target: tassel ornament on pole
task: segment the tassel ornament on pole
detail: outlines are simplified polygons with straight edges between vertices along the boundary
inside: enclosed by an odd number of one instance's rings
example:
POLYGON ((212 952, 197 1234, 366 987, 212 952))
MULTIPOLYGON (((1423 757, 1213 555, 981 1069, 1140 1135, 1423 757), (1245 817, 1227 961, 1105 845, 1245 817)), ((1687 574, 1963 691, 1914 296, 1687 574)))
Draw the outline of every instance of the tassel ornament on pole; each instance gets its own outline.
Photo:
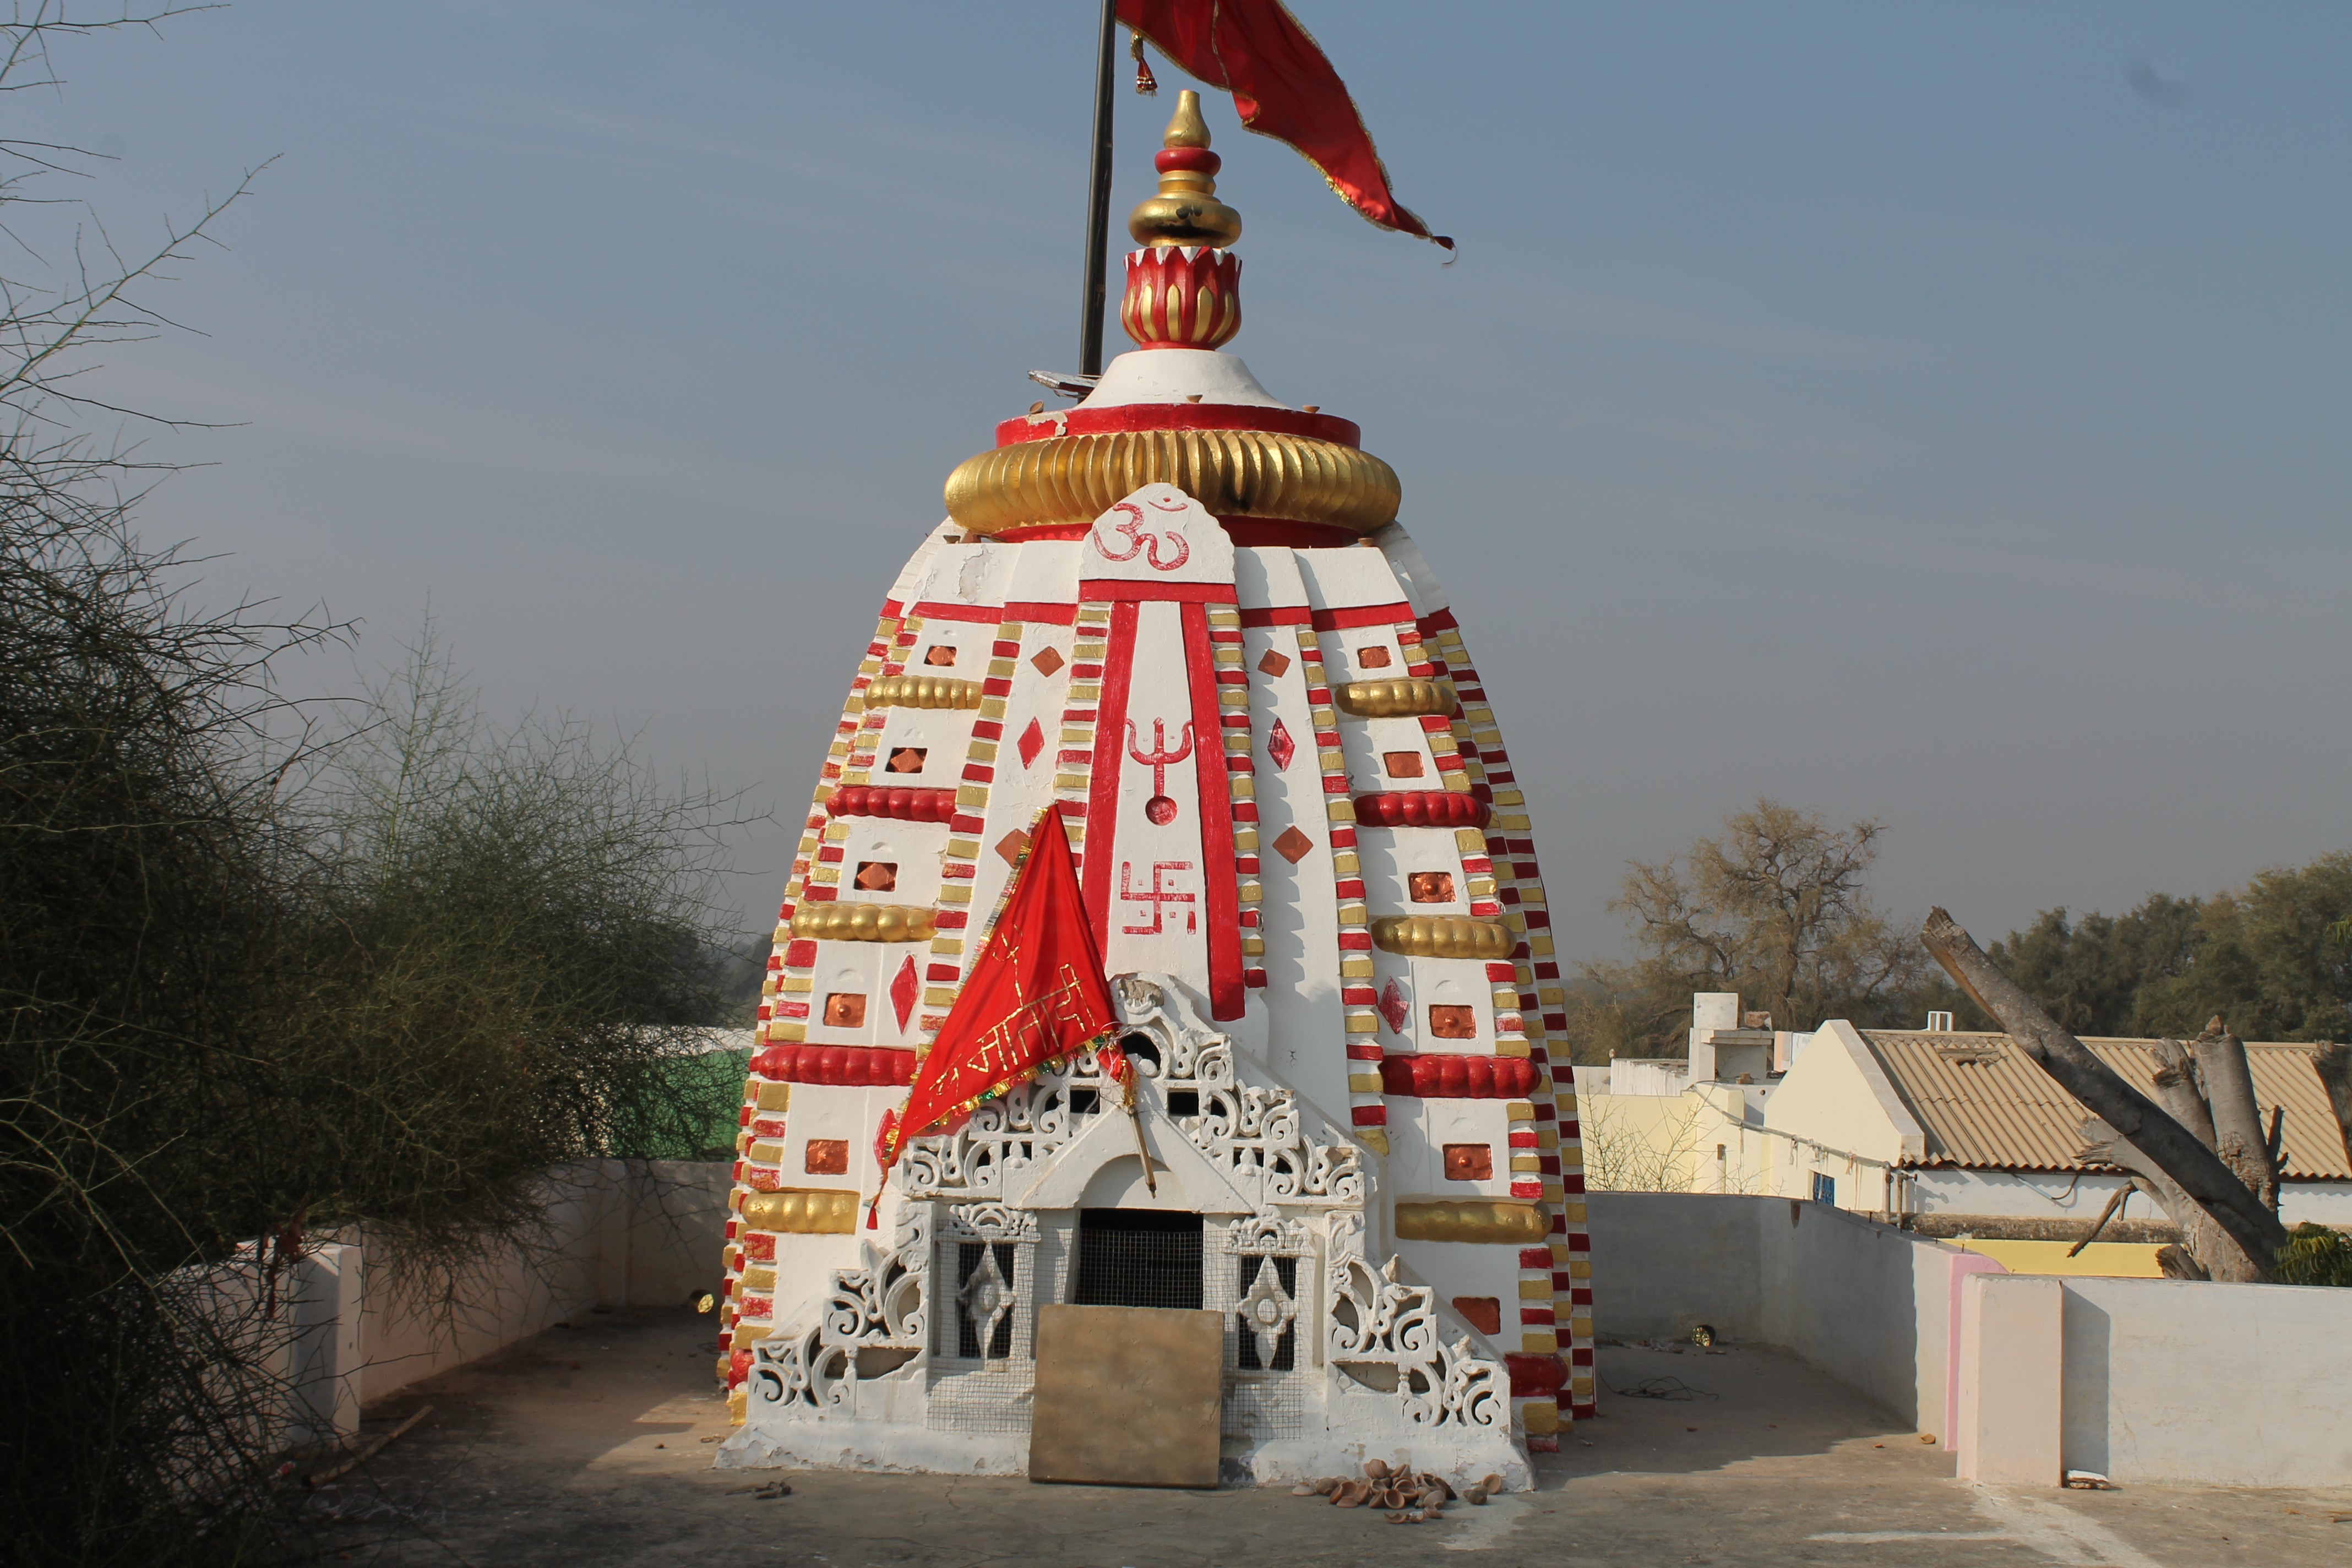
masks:
POLYGON ((1144 39, 1139 32, 1131 34, 1131 45, 1130 51, 1136 66, 1135 90, 1140 96, 1157 96, 1158 83, 1146 58, 1144 39))

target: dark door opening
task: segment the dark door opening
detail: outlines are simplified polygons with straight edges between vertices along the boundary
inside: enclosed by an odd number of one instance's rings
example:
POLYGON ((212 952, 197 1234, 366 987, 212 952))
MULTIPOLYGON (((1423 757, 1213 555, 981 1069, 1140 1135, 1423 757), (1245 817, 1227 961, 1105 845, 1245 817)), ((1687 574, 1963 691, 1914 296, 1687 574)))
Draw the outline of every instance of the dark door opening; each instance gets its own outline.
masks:
POLYGON ((1201 1310, 1202 1306, 1203 1223, 1200 1214, 1127 1209, 1084 1209, 1079 1215, 1076 1276, 1071 1302, 1076 1305, 1201 1310))

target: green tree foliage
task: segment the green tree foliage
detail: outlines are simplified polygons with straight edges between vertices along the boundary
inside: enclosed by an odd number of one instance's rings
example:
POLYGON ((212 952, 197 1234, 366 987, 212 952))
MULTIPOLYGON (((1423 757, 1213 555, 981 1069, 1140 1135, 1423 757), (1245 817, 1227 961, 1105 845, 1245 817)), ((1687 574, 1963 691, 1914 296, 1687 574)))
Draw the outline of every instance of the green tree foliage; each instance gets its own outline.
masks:
POLYGON ((2031 927, 1990 949, 1995 960, 2063 1025, 2079 1035, 2191 1037, 2218 1014, 2244 1039, 2317 1040, 2352 1037, 2352 942, 2343 933, 2352 914, 2352 851, 2326 855, 2301 868, 2265 869, 2241 888, 2201 899, 2153 895, 2134 910, 2115 917, 2093 913, 2074 921, 2063 908, 2044 911, 2031 927))
POLYGON ((2288 1246, 2279 1252, 2275 1278, 2279 1283, 2345 1287, 2352 1287, 2352 1236, 2311 1223, 2296 1226, 2288 1246))

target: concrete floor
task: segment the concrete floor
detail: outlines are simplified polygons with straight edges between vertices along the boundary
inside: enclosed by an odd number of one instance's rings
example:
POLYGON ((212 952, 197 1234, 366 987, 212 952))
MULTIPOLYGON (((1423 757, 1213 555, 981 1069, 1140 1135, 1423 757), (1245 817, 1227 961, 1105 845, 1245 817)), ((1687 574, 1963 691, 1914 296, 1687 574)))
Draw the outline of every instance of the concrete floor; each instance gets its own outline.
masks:
POLYGON ((730 1430, 710 1384, 714 1320, 676 1312, 597 1313, 408 1391, 367 1413, 370 1436, 429 1401, 435 1415, 320 1499, 334 1521, 326 1560, 497 1567, 824 1563, 841 1568, 911 1563, 1158 1568, 1167 1565, 1427 1563, 1440 1551, 1501 1564, 1917 1564, 1929 1568, 2053 1563, 2119 1568, 2196 1568, 2227 1563, 2352 1564, 2352 1494, 2136 1487, 2107 1493, 1985 1489, 1955 1481, 1948 1455, 1783 1355, 1742 1348, 1717 1356, 1614 1347, 1601 1352, 1604 1391, 1671 1376, 1711 1396, 1668 1402, 1603 1394, 1603 1418, 1578 1425, 1559 1456, 1538 1458, 1539 1488, 1420 1526, 1394 1527, 1371 1510, 1339 1510, 1277 1490, 1194 1492, 1034 1486, 1022 1481, 711 1469, 711 1447, 730 1430), (754 1489, 780 1478, 792 1495, 763 1499, 754 1489))

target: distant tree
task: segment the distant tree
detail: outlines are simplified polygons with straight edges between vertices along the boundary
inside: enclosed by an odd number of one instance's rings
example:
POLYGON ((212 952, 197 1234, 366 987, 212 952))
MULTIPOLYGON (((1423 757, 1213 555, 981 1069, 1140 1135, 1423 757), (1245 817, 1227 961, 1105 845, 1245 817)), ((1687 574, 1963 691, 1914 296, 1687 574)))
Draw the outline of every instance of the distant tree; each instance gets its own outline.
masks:
POLYGON ((1833 1016, 1874 1026, 1906 1020, 1923 999, 1955 994, 1933 983, 1916 942, 1869 900, 1865 881, 1885 825, 1869 817, 1835 828, 1820 815, 1762 797, 1753 806, 1727 817, 1718 834, 1699 837, 1679 855, 1658 862, 1631 861, 1610 908, 1624 915, 1643 955, 1632 963, 1587 963, 1571 1002, 1570 1047, 1574 1060, 1605 1060, 1607 1055, 1680 1055, 1694 991, 1738 990, 1749 1008, 1769 1012, 1778 1029, 1809 1029, 1833 1016))
POLYGON ((2216 895, 2202 902, 2189 963, 2144 984, 2134 1006, 2134 1030, 2144 1034, 2183 1035, 2220 1013, 2243 1038, 2315 1041, 2352 1037, 2352 946, 2336 937, 2334 927, 2352 915, 2352 851, 2338 851, 2298 868, 2270 868, 2256 875, 2242 889, 2216 895))
POLYGON ((2352 850, 2324 856, 2304 867, 2263 870, 2242 888, 2201 899, 2156 894, 2120 916, 2089 913, 2074 920, 2064 907, 2044 910, 2031 926, 1991 946, 1989 953, 2059 1025, 2076 1035, 2188 1037, 2218 1014, 2245 1038, 2320 1041, 2352 1036, 2352 850))
POLYGON ((2074 920, 2064 906, 2042 911, 2030 927, 1991 945, 1990 955, 2063 1027, 2077 1035, 2120 1036, 2135 1034, 2138 1000, 2144 988, 2187 972, 2199 942, 2201 900, 2157 894, 2131 911, 2113 918, 2095 911, 2074 920))

